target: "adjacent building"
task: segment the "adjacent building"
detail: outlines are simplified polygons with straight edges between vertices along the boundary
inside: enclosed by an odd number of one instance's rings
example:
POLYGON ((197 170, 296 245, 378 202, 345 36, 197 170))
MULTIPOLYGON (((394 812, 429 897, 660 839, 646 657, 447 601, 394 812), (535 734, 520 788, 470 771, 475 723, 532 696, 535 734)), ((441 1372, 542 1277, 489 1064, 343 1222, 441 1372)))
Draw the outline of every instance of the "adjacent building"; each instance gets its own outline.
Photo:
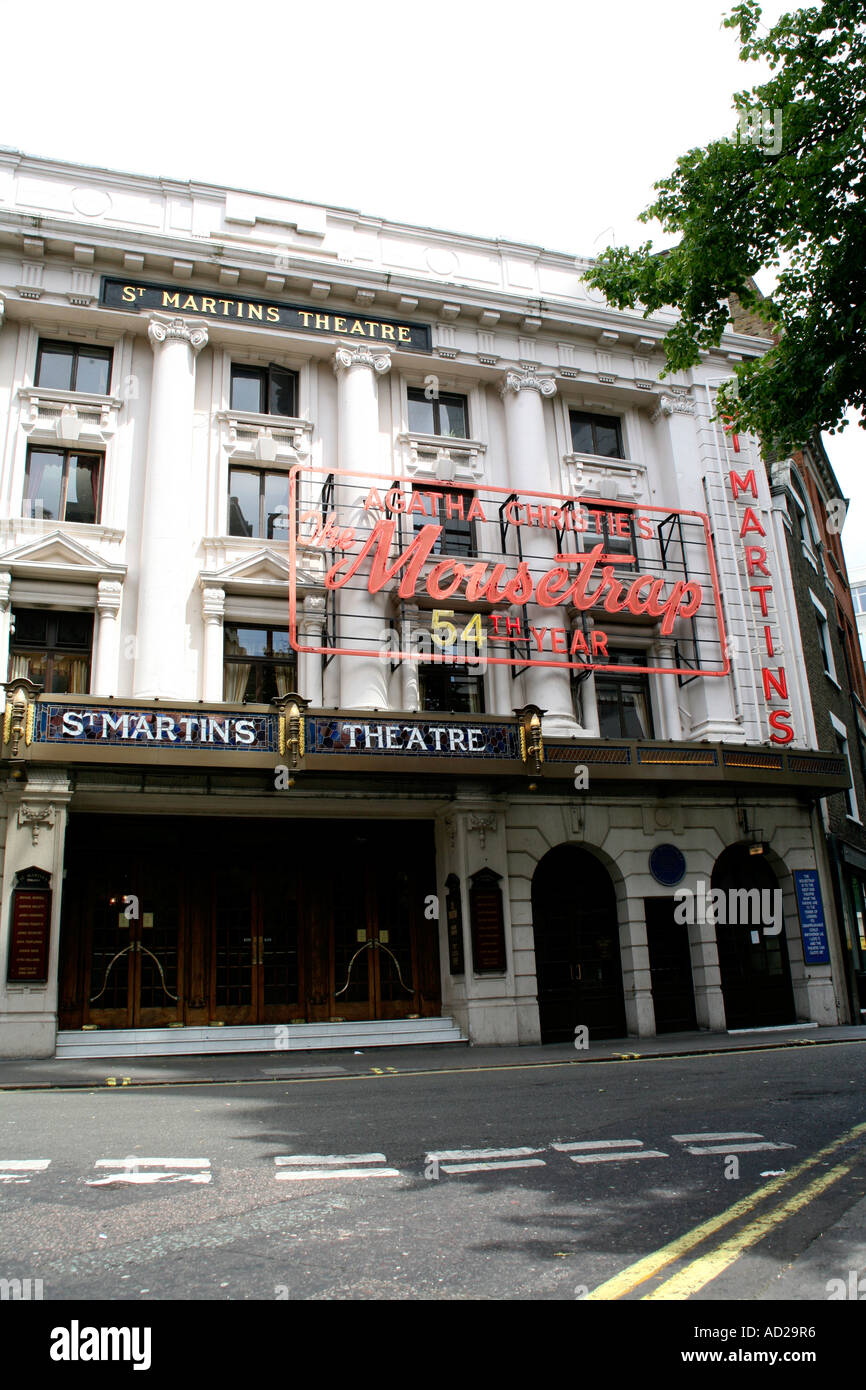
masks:
MULTIPOLYGON (((279 196, 72 166, 0 150, 0 665, 4 666, 0 1054, 36 1056, 446 1040, 515 1044, 682 1030, 848 1022, 857 1016, 849 917, 824 817, 863 794, 850 757, 860 731, 849 702, 815 711, 813 631, 805 635, 789 476, 768 478, 755 443, 715 421, 715 391, 738 361, 768 346, 734 328, 697 369, 660 379, 668 317, 613 312, 584 281, 588 261, 536 247, 440 232, 279 196)), ((831 627, 836 620, 820 563, 811 588, 831 627)))

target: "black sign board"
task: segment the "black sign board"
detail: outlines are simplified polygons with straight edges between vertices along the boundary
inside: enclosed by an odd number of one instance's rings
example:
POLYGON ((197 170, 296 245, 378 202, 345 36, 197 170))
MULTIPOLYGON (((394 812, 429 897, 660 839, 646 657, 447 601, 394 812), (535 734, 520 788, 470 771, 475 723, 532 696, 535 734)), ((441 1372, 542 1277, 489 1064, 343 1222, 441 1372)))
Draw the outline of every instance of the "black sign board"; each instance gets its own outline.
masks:
POLYGON ((502 895, 500 884, 501 876, 486 867, 470 877, 470 910, 473 964, 475 973, 504 974, 507 966, 502 895))
POLYGON ((462 908, 459 877, 451 873, 446 880, 446 911, 450 974, 453 976, 465 974, 462 908))
POLYGON ((49 873, 37 868, 31 868, 17 873, 12 895, 10 943, 7 976, 7 983, 41 984, 47 982, 49 940, 52 896, 49 873))
POLYGON ((104 307, 132 312, 147 310, 202 317, 221 323, 251 325, 298 333, 311 333, 358 343, 389 344, 396 348, 431 352, 431 327, 403 321, 359 316, 349 311, 322 310, 311 306, 294 306, 271 300, 228 295, 219 291, 204 292, 184 286, 130 281, 104 276, 101 282, 100 304, 104 307))

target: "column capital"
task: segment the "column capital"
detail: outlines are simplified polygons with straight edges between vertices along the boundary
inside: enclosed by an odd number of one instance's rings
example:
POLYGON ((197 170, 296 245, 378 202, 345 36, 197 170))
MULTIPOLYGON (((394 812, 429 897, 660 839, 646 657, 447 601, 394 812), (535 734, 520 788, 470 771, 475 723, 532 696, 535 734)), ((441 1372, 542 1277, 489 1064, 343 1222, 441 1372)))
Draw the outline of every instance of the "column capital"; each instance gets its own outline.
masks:
POLYGON ((339 375, 341 370, 347 370, 355 366, 365 366, 371 368, 378 376, 386 373, 390 368, 391 364, 390 353, 378 347, 374 350, 365 345, 354 344, 350 346, 341 345, 335 352, 333 362, 334 371, 339 375))
POLYGON ((100 580, 97 587, 97 608, 100 613, 118 613, 121 604, 122 584, 117 580, 100 580))
POLYGON ((11 601, 11 587, 12 577, 10 572, 0 572, 0 610, 5 610, 9 605, 11 601))
POLYGON ((522 390, 530 389, 537 390, 542 396, 549 397, 553 396, 557 389, 555 380, 549 376, 541 376, 534 370, 508 371, 500 385, 500 394, 504 397, 510 392, 517 394, 522 390))
POLYGON ((179 316, 170 317, 153 314, 149 317, 148 336, 153 350, 169 341, 185 341, 192 349, 195 355, 208 343, 207 325, 196 321, 190 322, 179 316))
POLYGON ((203 616, 206 622, 221 622, 224 618, 225 602, 226 594, 225 589, 218 587, 205 587, 202 592, 202 608, 203 616))

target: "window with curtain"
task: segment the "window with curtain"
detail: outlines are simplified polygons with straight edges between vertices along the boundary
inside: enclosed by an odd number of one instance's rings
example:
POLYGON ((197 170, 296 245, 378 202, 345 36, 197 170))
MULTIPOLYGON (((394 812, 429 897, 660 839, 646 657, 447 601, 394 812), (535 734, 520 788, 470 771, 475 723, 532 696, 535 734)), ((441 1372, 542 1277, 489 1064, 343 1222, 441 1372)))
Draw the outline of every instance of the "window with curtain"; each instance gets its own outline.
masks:
MULTIPOLYGON (((595 684, 600 733, 601 737, 639 739, 654 737, 648 676, 639 673, 625 672, 619 676, 606 671, 596 673, 595 684)), ((636 650, 611 649, 608 663, 625 665, 640 664, 644 659, 644 653, 636 650)))
POLYGON ((89 691, 93 628, 93 613, 69 612, 16 608, 13 612, 13 631, 10 641, 9 679, 24 675, 42 686, 46 693, 66 693, 85 694, 89 691))
POLYGON ((224 701, 235 704, 246 703, 267 704, 274 698, 296 688, 296 658, 290 646, 288 631, 284 629, 225 623, 224 628, 224 701))
POLYGON ((100 521, 103 455, 51 448, 30 447, 27 452, 23 515, 46 519, 93 524, 100 521))

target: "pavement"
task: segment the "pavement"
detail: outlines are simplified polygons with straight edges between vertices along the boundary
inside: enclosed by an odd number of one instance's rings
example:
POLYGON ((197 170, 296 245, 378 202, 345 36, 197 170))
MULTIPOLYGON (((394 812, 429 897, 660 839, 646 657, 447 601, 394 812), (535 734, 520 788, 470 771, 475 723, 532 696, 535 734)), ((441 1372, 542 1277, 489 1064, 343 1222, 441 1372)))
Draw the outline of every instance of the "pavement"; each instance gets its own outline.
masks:
POLYGON ((732 1033, 688 1032, 645 1038, 630 1037, 595 1041, 582 1050, 571 1044, 518 1046, 474 1046, 464 1043, 359 1049, 301 1050, 107 1059, 0 1059, 0 1090, 59 1090, 119 1086, 170 1086, 262 1082, 285 1079, 318 1081, 329 1077, 370 1076, 370 1072, 430 1074, 434 1072, 495 1070, 635 1061, 859 1042, 866 1045, 866 1026, 823 1027, 799 1025, 789 1027, 738 1031, 732 1033))

